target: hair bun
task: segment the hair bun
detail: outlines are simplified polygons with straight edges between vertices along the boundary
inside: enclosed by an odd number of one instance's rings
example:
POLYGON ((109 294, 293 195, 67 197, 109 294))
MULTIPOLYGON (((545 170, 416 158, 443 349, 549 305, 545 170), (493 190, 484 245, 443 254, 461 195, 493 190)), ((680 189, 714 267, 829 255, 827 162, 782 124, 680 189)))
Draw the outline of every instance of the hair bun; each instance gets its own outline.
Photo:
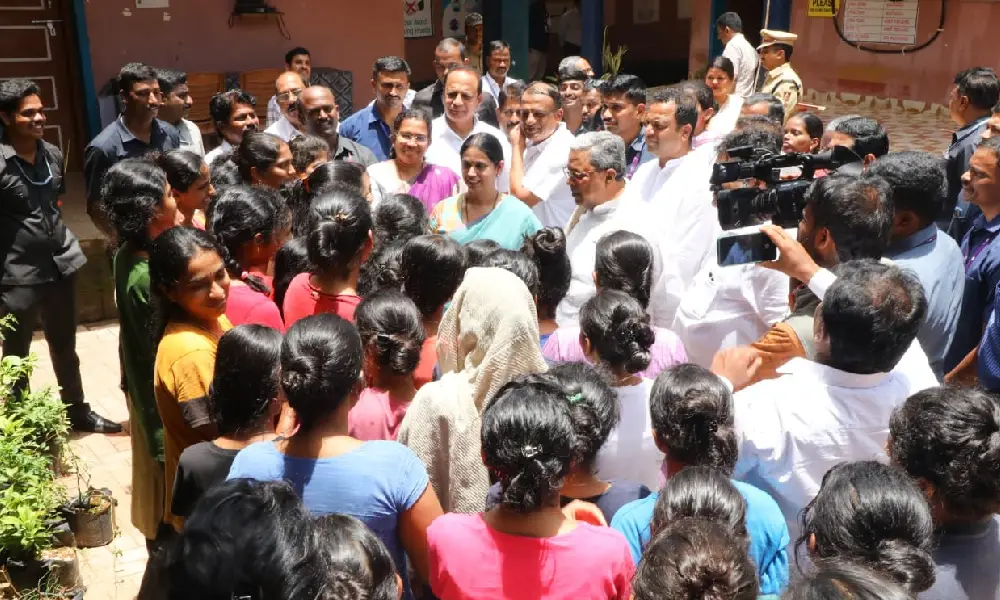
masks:
POLYGON ((566 238, 564 233, 561 228, 553 227, 548 227, 540 230, 533 237, 533 246, 540 260, 550 260, 558 257, 566 252, 566 238))
POLYGON ((894 539, 880 541, 877 549, 876 570, 886 573, 910 592, 916 594, 927 590, 933 585, 935 578, 934 561, 928 553, 908 543, 894 539))

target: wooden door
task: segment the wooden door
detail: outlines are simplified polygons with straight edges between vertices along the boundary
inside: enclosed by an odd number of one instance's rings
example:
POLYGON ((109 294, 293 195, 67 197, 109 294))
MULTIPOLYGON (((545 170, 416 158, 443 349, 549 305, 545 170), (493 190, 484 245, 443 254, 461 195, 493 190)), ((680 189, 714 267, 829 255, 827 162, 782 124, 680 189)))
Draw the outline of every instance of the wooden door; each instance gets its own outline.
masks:
POLYGON ((0 0, 0 79, 27 78, 38 83, 46 110, 45 139, 61 148, 68 161, 70 170, 79 170, 82 162, 82 150, 88 140, 82 139, 84 110, 80 100, 77 72, 77 51, 73 33, 72 13, 69 0, 0 0))

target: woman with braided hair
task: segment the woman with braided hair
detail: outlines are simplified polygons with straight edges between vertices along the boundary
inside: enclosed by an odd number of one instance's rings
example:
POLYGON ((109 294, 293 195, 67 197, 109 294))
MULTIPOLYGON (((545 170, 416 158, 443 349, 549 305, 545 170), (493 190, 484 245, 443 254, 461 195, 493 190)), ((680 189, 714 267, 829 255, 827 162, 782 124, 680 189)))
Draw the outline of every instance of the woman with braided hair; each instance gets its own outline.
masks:
POLYGON ((266 275, 268 265, 273 259, 279 247, 282 227, 281 218, 284 214, 283 205, 277 193, 265 187, 234 186, 226 189, 212 205, 208 214, 208 229, 218 240, 220 253, 231 281, 230 293, 226 310, 227 317, 233 325, 258 324, 284 331, 285 327, 277 306, 271 298, 271 278, 266 275))

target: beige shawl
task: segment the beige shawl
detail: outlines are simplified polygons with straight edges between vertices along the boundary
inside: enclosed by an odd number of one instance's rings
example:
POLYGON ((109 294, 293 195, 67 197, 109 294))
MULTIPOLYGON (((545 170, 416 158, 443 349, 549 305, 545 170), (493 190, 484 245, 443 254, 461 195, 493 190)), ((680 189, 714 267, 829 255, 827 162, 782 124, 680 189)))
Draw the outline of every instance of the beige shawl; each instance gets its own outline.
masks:
POLYGON ((411 448, 426 466, 432 485, 446 512, 478 512, 484 510, 489 484, 488 476, 481 459, 480 412, 484 404, 505 384, 520 375, 547 371, 547 367, 540 350, 537 318, 532 296, 522 281, 510 272, 495 268, 473 268, 468 270, 441 322, 438 335, 438 356, 442 379, 421 387, 409 408, 401 426, 397 440, 411 448))

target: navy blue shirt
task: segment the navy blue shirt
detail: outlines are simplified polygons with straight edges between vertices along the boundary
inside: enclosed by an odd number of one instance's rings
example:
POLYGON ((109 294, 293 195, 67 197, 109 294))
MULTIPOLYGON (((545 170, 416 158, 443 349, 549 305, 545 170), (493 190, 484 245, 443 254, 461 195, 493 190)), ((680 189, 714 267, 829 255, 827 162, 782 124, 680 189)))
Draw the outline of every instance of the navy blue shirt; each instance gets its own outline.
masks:
POLYGON ((970 230, 963 239, 961 247, 965 266, 965 283, 959 319, 953 340, 946 355, 943 369, 946 374, 954 369, 968 353, 978 346, 993 305, 996 289, 1000 279, 1000 214, 988 222, 981 213, 975 220, 970 230))
POLYGON ((980 213, 978 207, 970 204, 963 198, 961 178, 968 169, 970 160, 984 132, 989 116, 984 116, 962 127, 953 134, 951 144, 945 155, 946 161, 946 176, 948 188, 948 204, 940 217, 939 226, 957 240, 961 240, 972 224, 976 216, 980 213))
POLYGON ((356 112, 342 122, 339 131, 340 135, 352 140, 368 148, 380 162, 387 160, 392 146, 390 126, 385 123, 380 116, 373 101, 367 106, 356 112))

